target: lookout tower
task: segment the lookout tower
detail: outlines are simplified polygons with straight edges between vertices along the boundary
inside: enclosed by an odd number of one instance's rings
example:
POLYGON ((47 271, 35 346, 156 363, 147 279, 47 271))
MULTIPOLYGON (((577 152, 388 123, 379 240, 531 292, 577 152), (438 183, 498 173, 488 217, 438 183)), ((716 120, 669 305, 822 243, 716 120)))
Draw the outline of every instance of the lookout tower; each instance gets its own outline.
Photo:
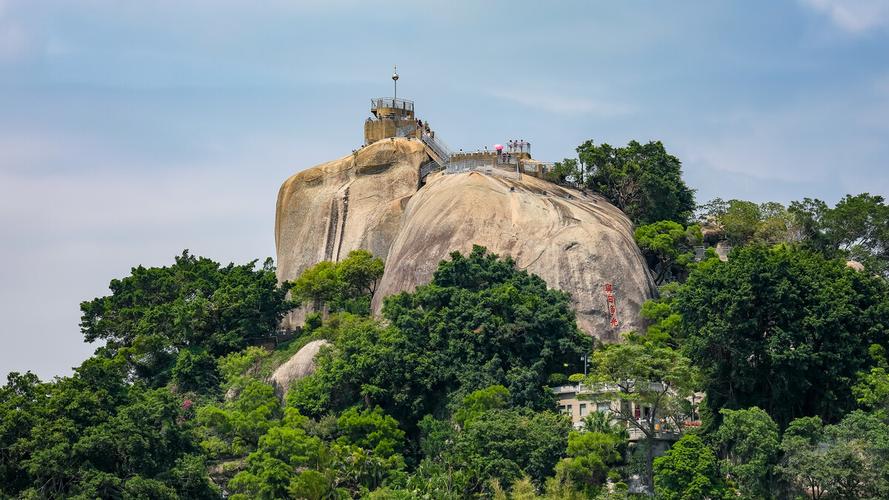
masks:
POLYGON ((384 97, 371 99, 371 106, 370 110, 372 117, 366 120, 364 132, 366 145, 385 138, 396 137, 417 137, 418 129, 418 124, 415 118, 413 101, 397 98, 397 83, 399 76, 395 67, 392 77, 394 88, 393 97, 384 97))

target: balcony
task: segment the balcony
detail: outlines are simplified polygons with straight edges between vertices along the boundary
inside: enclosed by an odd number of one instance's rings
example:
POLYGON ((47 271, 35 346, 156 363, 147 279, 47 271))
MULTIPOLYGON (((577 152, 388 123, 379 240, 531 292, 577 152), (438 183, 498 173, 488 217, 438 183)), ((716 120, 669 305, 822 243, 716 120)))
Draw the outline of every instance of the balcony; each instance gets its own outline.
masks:
POLYGON ((414 102, 409 100, 395 98, 386 97, 382 98, 377 98, 371 99, 371 112, 378 116, 378 111, 383 110, 400 110, 404 114, 413 114, 414 110, 414 102))

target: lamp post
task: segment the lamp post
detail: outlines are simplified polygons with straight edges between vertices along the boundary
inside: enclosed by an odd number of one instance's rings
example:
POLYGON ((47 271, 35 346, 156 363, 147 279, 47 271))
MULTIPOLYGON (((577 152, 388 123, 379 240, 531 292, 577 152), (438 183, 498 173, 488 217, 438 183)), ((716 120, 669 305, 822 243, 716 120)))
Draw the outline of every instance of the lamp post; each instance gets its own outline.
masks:
MULTIPOLYGON (((395 100, 397 99, 397 82, 399 78, 399 76, 397 72, 397 65, 394 65, 392 79, 394 83, 394 92, 393 101, 395 100)), ((393 102, 393 106, 394 106, 394 102, 393 102)))

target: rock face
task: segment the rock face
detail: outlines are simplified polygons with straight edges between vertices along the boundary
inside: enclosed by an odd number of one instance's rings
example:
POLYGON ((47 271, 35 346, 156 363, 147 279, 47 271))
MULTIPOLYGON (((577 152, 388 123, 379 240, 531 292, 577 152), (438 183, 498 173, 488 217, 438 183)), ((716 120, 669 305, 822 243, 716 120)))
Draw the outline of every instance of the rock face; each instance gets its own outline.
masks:
MULTIPOLYGON (((279 191, 276 214, 277 274, 279 281, 294 280, 307 268, 323 260, 338 261, 353 250, 363 248, 384 259, 399 229, 402 212, 409 198, 418 191, 420 166, 429 160, 421 142, 402 139, 379 141, 349 156, 323 164, 298 173, 286 180, 279 191)), ((285 318, 284 327, 301 326, 306 312, 298 309, 285 318)))
POLYGON ((278 393, 283 396, 294 382, 314 373, 315 369, 314 359, 322 347, 329 345, 331 344, 325 340, 316 340, 308 343, 304 346, 288 360, 277 368, 272 375, 270 380, 278 393))
MULTIPOLYGON (((429 281, 439 262, 455 250, 467 253, 475 243, 484 246, 496 254, 513 256, 519 267, 541 276, 551 286, 571 293, 581 329, 606 341, 617 340, 619 332, 641 328, 640 305, 657 292, 642 256, 634 242, 632 225, 625 215, 600 196, 567 189, 525 174, 519 179, 473 172, 450 175, 432 174, 421 187, 419 171, 430 160, 419 140, 396 139, 379 141, 353 155, 303 171, 287 180, 279 193, 276 226, 279 281, 295 279, 305 269, 322 260, 340 260, 352 249, 365 248, 386 261, 386 270, 373 301, 373 310, 379 313, 384 296, 401 291, 409 291, 429 281)), ((292 327, 302 323, 303 313, 297 312, 288 319, 292 327)))
POLYGON ((579 325, 584 330, 603 340, 614 341, 622 331, 642 328, 639 312, 642 303, 656 292, 643 258, 634 242, 632 224, 621 212, 599 195, 587 195, 526 175, 519 180, 471 172, 452 175, 436 174, 408 203, 401 229, 388 253, 385 272, 373 301, 374 312, 380 312, 383 297, 401 291, 409 291, 431 279, 438 262, 455 250, 468 253, 474 244, 483 245, 496 254, 513 256, 518 267, 542 277, 549 286, 571 293, 579 325), (609 296, 613 298, 618 326, 612 326, 609 296))

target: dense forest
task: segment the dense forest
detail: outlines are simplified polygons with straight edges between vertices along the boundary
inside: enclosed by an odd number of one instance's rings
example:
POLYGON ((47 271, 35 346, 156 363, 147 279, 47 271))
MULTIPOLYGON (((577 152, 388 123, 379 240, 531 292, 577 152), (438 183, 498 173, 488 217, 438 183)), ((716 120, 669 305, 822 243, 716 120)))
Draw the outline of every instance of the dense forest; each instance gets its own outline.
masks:
POLYGON ((846 195, 834 206, 808 198, 788 205, 717 199, 699 206, 681 177, 681 163, 658 142, 617 147, 586 142, 551 172, 551 181, 602 193, 636 223, 635 237, 661 293, 642 307, 647 329, 625 333, 622 343, 605 345, 578 330, 568 295, 481 247, 440 262, 430 284, 386 298, 380 318, 370 315, 370 301, 384 264, 367 251, 356 251, 340 262, 319 262, 292 283, 278 284, 272 262, 223 265, 185 252, 164 268, 134 267, 130 275, 110 282, 110 295, 82 302, 81 332, 99 348, 69 376, 41 382, 33 373, 11 373, 0 391, 0 498, 430 498, 623 498, 652 496, 665 499, 770 498, 889 498, 889 207, 879 195, 846 195), (664 454, 655 453, 655 423, 621 411, 592 412, 577 429, 558 409, 552 387, 571 382, 606 388, 608 398, 644 404, 678 426, 699 414, 700 426, 688 427, 664 454), (269 379, 275 368, 316 339, 327 341, 316 358, 314 372, 284 390, 269 379), (313 309, 296 337, 270 344, 285 313, 300 305, 313 309), (629 430, 643 436, 631 444, 629 430))

